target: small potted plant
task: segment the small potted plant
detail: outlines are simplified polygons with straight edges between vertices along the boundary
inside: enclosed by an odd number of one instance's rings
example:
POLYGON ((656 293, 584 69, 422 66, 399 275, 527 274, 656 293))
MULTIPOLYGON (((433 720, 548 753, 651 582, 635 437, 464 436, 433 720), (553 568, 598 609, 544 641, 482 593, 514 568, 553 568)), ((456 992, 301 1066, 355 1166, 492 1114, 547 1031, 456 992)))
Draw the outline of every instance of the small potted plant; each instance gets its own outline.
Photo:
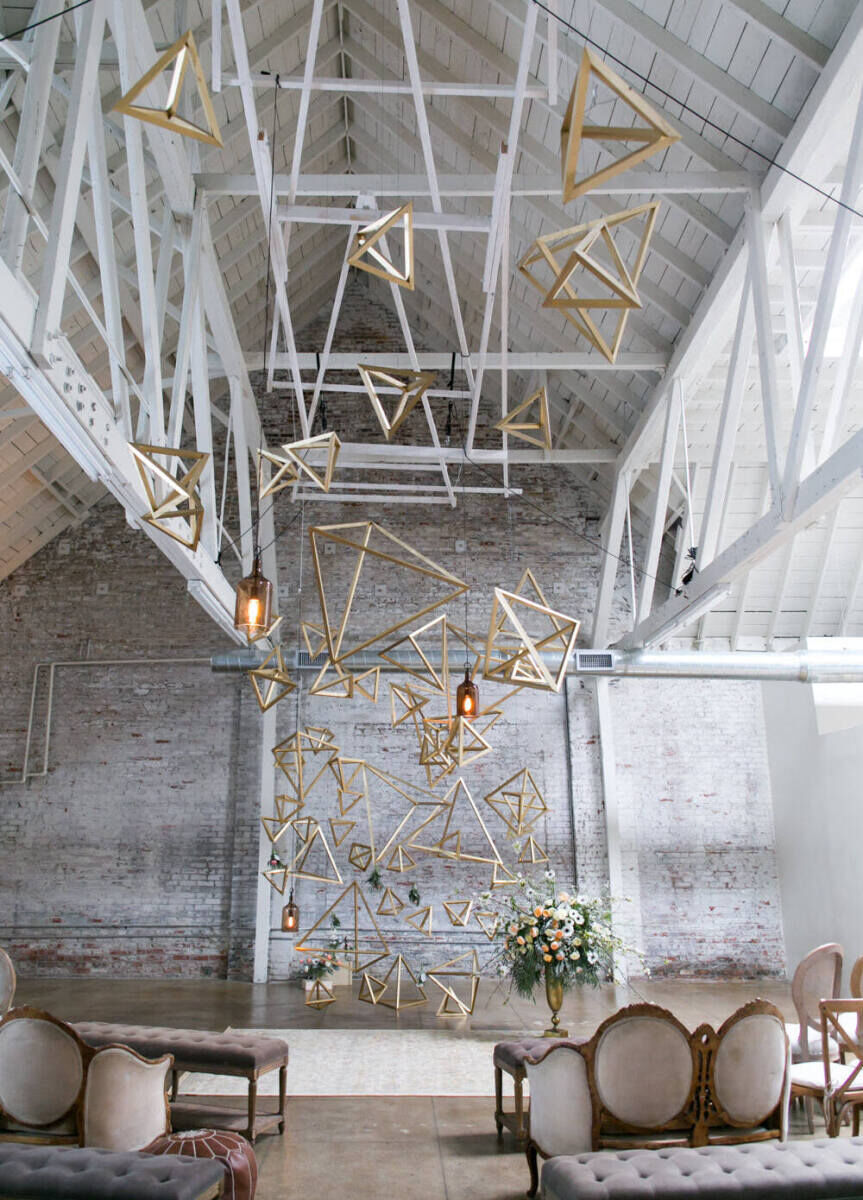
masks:
POLYGON ((302 980, 306 992, 310 991, 316 982, 333 976, 339 964, 333 954, 326 950, 313 956, 305 957, 298 970, 297 977, 302 980))

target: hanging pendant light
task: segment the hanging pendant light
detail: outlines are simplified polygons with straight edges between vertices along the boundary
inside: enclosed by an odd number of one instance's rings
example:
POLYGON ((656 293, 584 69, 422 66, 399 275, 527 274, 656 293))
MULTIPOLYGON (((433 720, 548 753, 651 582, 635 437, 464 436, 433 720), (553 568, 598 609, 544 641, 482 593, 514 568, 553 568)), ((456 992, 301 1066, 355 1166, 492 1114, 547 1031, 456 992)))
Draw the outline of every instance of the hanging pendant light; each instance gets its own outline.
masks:
POLYGON ((283 907, 282 914, 282 931, 289 933, 297 933, 299 926, 300 915, 298 905, 295 903, 294 898, 293 888, 291 888, 288 903, 283 907))
POLYGON ((237 586, 234 624, 250 641, 263 635, 270 628, 272 611, 272 583, 263 575, 260 551, 255 554, 251 574, 240 581, 237 586))
POLYGON ((479 710, 479 690, 477 684, 473 681, 469 663, 465 663, 465 675, 463 681, 458 685, 456 697, 456 716, 472 720, 479 710))

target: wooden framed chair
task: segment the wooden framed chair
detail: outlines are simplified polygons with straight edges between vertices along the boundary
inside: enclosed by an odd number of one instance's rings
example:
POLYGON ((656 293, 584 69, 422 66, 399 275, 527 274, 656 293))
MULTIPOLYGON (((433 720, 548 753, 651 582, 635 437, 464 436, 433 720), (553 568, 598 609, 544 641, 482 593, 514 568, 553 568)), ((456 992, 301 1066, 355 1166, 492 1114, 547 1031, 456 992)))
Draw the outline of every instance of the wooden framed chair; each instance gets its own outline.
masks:
MULTIPOLYGON (((821 1049, 820 1040, 821 1022, 819 1004, 820 1000, 836 998, 840 993, 844 951, 839 943, 827 943, 815 948, 802 959, 795 970, 792 982, 792 999, 798 1018, 798 1024, 789 1024, 785 1026, 791 1043, 792 1061, 796 1063, 817 1060, 820 1056, 821 1049)), ((834 1056, 838 1057, 838 1043, 833 1039, 834 1056)))
POLYGON ((854 998, 860 998, 863 994, 863 956, 860 956, 854 963, 850 973, 849 988, 850 996, 854 998))
POLYGON ((87 1068, 92 1052, 69 1026, 44 1011, 28 1006, 9 1011, 0 1021, 0 1140, 78 1144, 80 1113, 87 1068))
POLYGON ((859 1136, 859 1114, 863 1099, 863 998, 821 1000, 819 1007, 821 1022, 821 1056, 819 1060, 794 1064, 791 1071, 791 1095, 811 1102, 816 1100, 822 1105, 827 1135, 832 1138, 838 1136, 844 1114, 850 1107, 853 1112, 853 1136, 859 1136), (832 1044, 837 1044, 850 1061, 836 1063, 832 1044))
POLYGON ((4 949, 0 948, 0 1018, 12 1007, 16 986, 16 975, 12 959, 4 949))

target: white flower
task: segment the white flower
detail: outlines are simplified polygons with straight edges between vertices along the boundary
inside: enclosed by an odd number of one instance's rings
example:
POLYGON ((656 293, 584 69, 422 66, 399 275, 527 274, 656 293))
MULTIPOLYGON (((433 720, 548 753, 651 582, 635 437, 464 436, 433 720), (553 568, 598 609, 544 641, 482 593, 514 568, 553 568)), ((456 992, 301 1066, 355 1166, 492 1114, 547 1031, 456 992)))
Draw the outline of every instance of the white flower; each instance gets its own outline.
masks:
POLYGON ((584 925, 584 917, 582 913, 576 910, 572 914, 574 922, 578 925, 584 925))
POLYGON ((563 924, 561 932, 564 938, 568 940, 574 936, 574 925, 569 920, 563 924))
POLYGON ((589 964, 594 965, 598 960, 598 956, 592 951, 588 951, 586 956, 589 964))

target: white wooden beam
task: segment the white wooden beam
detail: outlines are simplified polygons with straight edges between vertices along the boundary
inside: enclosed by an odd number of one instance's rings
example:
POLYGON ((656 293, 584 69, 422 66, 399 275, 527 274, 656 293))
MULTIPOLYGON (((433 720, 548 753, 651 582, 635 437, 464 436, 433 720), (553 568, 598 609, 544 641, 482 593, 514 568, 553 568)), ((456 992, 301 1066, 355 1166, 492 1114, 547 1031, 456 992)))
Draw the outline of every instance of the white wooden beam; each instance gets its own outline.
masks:
POLYGON ((646 619, 652 608, 669 498, 670 488, 682 406, 682 395, 676 387, 671 393, 668 400, 662 444, 658 479, 654 499, 654 505, 641 582, 641 595, 636 619, 640 622, 646 619))
POLYGON ((746 227, 749 250, 749 275, 751 279, 761 387, 762 411, 772 492, 776 504, 782 509, 782 483, 780 473, 776 426, 779 409, 779 392, 777 379, 775 347, 769 300, 766 240, 763 220, 757 199, 753 196, 747 200, 746 227))

